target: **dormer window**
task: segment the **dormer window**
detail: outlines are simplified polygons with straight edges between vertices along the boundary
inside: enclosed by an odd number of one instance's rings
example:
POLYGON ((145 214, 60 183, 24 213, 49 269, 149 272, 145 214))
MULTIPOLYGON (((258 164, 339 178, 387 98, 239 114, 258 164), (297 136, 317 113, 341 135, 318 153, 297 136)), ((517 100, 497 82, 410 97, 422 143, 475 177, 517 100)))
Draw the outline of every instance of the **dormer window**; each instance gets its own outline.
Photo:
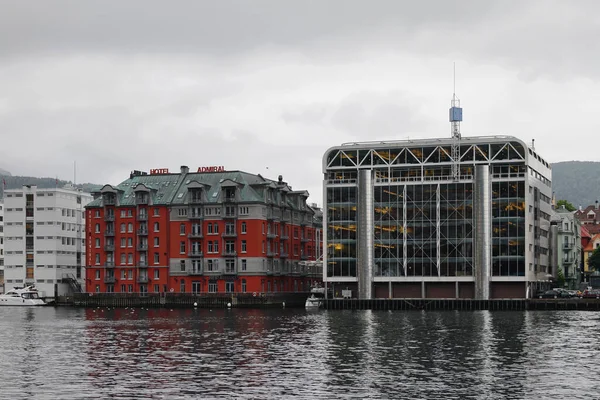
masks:
POLYGON ((592 211, 589 211, 587 215, 587 218, 590 219, 594 219, 595 215, 596 214, 592 211))

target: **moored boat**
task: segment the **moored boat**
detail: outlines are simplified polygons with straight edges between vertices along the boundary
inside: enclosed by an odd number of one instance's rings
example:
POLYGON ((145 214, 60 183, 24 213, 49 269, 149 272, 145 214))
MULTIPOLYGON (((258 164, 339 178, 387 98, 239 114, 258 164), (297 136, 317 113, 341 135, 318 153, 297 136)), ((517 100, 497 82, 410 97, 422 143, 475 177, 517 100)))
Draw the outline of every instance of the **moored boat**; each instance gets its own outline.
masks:
POLYGON ((325 287, 316 286, 311 289, 310 294, 305 303, 305 308, 310 309, 317 309, 322 307, 325 297, 325 287))
POLYGON ((0 294, 0 306, 39 306, 46 305, 43 299, 41 299, 37 290, 34 286, 28 286, 24 287, 16 287, 8 291, 4 294, 0 294))

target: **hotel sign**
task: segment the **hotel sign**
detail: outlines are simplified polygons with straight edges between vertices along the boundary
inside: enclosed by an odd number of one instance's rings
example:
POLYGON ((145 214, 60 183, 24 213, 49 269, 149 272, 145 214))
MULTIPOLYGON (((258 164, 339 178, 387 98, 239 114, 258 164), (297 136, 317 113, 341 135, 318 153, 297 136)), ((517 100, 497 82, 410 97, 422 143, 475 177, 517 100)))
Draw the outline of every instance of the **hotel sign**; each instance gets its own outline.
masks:
POLYGON ((217 172, 223 172, 225 171, 225 167, 223 166, 207 166, 205 167, 199 167, 197 171, 198 173, 217 172))
POLYGON ((169 172, 168 168, 159 168, 155 169, 150 169, 150 175, 157 175, 164 174, 168 174, 169 172))

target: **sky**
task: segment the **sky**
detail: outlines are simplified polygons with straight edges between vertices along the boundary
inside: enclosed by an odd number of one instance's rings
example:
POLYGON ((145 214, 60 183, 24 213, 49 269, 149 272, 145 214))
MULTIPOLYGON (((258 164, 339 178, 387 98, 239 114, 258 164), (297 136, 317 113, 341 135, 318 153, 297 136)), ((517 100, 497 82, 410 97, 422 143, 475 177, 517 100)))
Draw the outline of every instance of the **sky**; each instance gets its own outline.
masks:
POLYGON ((223 166, 228 170, 241 170, 274 179, 280 175, 296 190, 309 190, 309 202, 322 203, 322 158, 327 148, 347 142, 450 137, 448 110, 453 92, 453 69, 456 65, 456 93, 464 110, 462 136, 511 135, 529 143, 535 138, 535 149, 549 162, 577 160, 600 161, 600 154, 592 144, 600 124, 600 1, 509 1, 296 0, 225 0, 221 1, 89 0, 0 0, 0 167, 14 174, 73 180, 75 164, 77 182, 117 184, 128 178, 130 171, 165 167, 177 172, 180 167, 223 166))

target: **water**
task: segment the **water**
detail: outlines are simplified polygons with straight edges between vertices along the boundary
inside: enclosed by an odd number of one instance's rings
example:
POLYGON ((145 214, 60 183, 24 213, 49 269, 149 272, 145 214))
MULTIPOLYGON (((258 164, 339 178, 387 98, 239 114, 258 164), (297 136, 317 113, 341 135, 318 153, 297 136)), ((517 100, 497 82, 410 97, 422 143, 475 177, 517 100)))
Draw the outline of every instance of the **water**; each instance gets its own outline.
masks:
POLYGON ((20 308, 2 307, 0 315, 0 399, 104 399, 108 398, 199 399, 315 399, 568 399, 597 398, 597 383, 600 376, 600 315, 593 312, 552 311, 514 312, 429 312, 262 310, 161 310, 44 308, 20 308))

